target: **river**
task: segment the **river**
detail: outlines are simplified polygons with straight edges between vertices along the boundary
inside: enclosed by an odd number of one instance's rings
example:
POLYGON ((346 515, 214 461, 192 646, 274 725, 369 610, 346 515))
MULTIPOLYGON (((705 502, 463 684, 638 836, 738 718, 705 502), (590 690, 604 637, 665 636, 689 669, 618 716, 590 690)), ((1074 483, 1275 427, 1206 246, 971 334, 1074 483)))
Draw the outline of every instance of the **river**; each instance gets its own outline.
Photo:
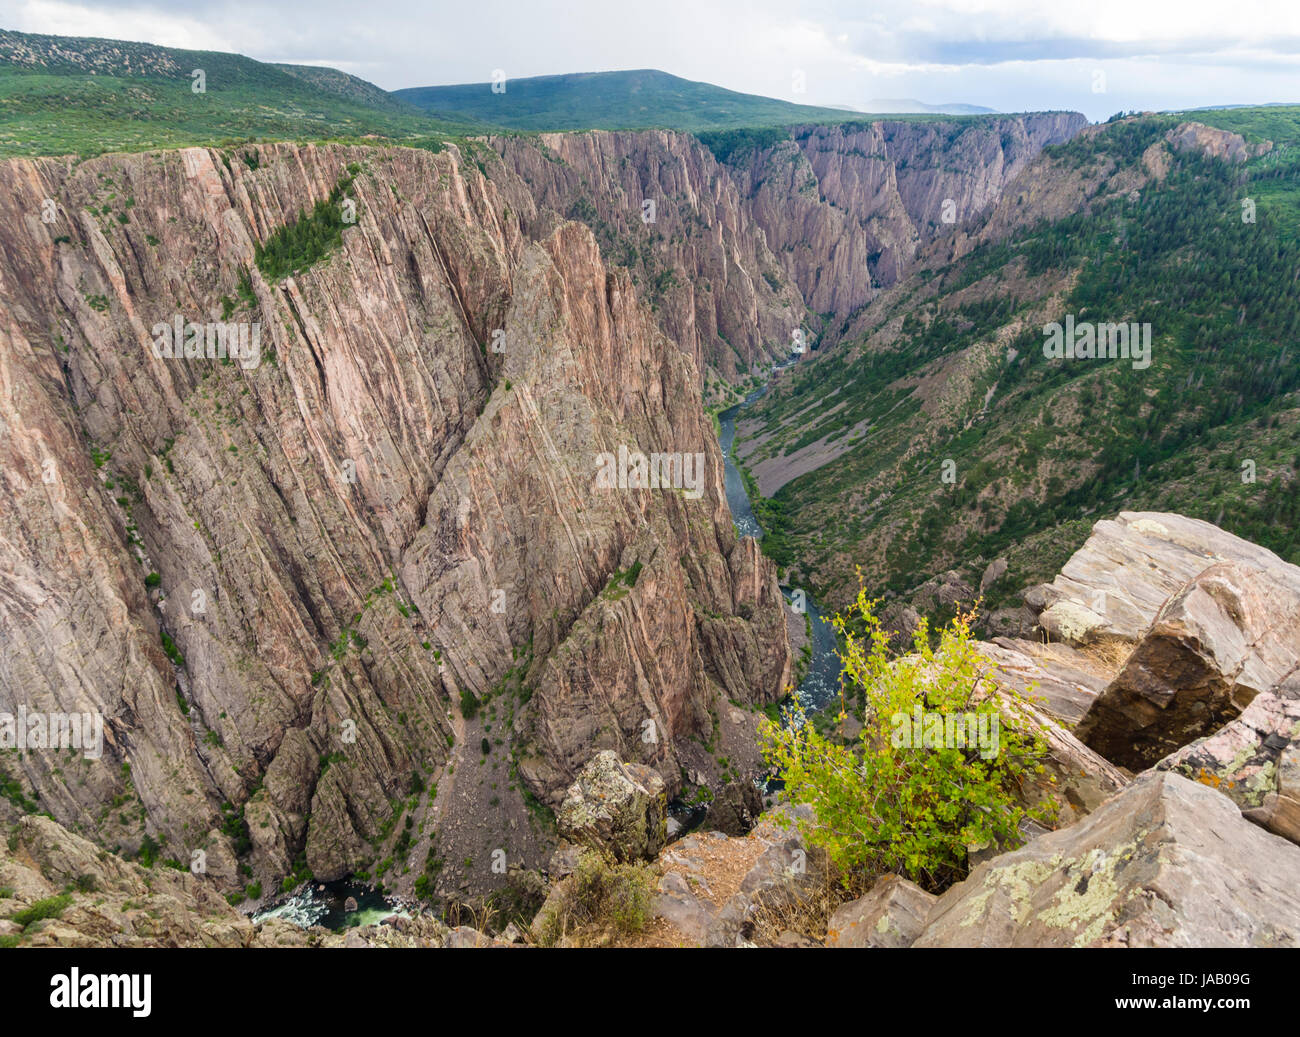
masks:
MULTIPOLYGON (((834 628, 823 615, 805 588, 802 595, 811 627, 812 656, 808 668, 794 694, 807 713, 815 712, 838 698, 841 667, 834 628)), ((738 534, 762 539, 763 531, 755 515, 742 478, 732 456, 736 432, 736 421, 738 413, 763 395, 768 387, 764 385, 753 391, 739 404, 719 413, 720 432, 719 443, 724 459, 724 482, 726 495, 738 534)), ((789 602, 794 600, 795 588, 783 586, 782 591, 789 602)), ((781 365, 773 371, 778 371, 787 365, 781 365)))
POLYGON ((323 883, 313 879, 305 883, 292 893, 275 899, 250 916, 255 923, 274 918, 283 919, 301 927, 321 926, 337 932, 355 927, 376 924, 384 918, 395 916, 409 917, 413 910, 397 899, 385 895, 373 886, 350 880, 323 883), (356 903, 350 911, 348 903, 349 897, 356 903))

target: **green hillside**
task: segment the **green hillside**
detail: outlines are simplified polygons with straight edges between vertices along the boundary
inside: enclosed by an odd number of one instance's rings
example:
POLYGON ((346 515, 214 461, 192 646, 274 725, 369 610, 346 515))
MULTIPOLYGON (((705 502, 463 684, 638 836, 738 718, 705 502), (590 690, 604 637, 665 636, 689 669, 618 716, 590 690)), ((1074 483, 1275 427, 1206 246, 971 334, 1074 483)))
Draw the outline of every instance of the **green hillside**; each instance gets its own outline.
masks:
POLYGON ((394 95, 431 114, 523 131, 660 128, 693 131, 861 120, 863 114, 794 104, 774 99, 732 91, 653 70, 640 70, 533 77, 506 80, 504 93, 493 93, 489 83, 411 88, 395 91, 394 95))
POLYGON ((450 120, 437 120, 412 110, 377 87, 335 70, 272 65, 234 54, 166 48, 143 43, 36 35, 0 31, 0 157, 152 149, 252 138, 312 140, 374 136, 415 144, 473 131, 477 128, 450 120), (204 72, 204 93, 193 91, 195 69, 204 72))

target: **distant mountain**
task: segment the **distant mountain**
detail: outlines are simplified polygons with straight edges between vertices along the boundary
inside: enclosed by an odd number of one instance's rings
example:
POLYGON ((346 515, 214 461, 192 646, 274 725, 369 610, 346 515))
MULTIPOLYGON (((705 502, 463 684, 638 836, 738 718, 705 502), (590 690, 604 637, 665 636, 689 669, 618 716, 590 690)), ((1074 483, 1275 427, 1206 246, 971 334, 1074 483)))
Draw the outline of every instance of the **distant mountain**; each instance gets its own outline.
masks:
POLYGON ((428 117, 370 83, 334 69, 264 63, 236 54, 178 49, 137 42, 29 34, 0 30, 0 156, 100 152, 216 143, 233 139, 303 139, 380 137, 413 144, 478 130, 476 126, 428 117), (195 92, 195 71, 202 71, 202 92, 195 92))
MULTIPOLYGON (((1200 112, 1193 124, 1169 114, 1125 118, 1085 129, 1065 143, 1044 147, 985 210, 964 209, 960 194, 948 189, 916 195, 934 212, 939 197, 958 198, 956 226, 947 233, 938 219, 896 284, 824 334, 820 346, 745 412, 752 432, 736 442, 735 455, 775 503, 765 508, 763 544, 794 586, 809 586, 822 605, 839 609, 859 592, 856 564, 868 575, 868 590, 925 613, 928 601, 973 599, 988 564, 1001 557, 1009 573, 983 591, 985 614, 1019 606, 1018 589, 1051 577, 1098 516, 1125 511, 1170 511, 1205 519, 1300 563, 1300 420, 1300 363, 1296 355, 1300 310, 1293 284, 1300 261, 1300 107, 1277 106, 1200 112), (1131 321, 1152 336, 1146 359, 1055 359, 1044 349, 1047 327, 1076 316, 1082 321, 1131 321)), ((952 143, 940 157, 907 162, 927 180, 957 165, 952 143)), ((874 213, 848 210, 856 226, 886 226, 874 213)), ((909 198, 907 179, 897 176, 901 195, 909 198)))
POLYGON ((863 111, 874 114, 926 114, 971 115, 994 114, 998 110, 984 106, 961 103, 930 104, 914 99, 872 99, 863 111))
POLYGON ((989 116, 997 112, 997 108, 985 108, 983 104, 927 104, 909 97, 896 100, 872 100, 868 109, 872 112, 894 116, 904 116, 904 114, 936 114, 936 116, 989 116))
POLYGON ((308 83, 321 90, 377 109, 412 114, 418 110, 379 87, 363 79, 328 66, 313 66, 279 63, 274 66, 294 77, 308 83))
POLYGON ((499 127, 524 131, 659 128, 693 131, 846 121, 857 117, 859 113, 823 107, 801 105, 687 80, 654 69, 543 76, 506 80, 504 92, 494 93, 490 83, 411 88, 394 91, 394 95, 429 113, 449 118, 486 123, 499 127))

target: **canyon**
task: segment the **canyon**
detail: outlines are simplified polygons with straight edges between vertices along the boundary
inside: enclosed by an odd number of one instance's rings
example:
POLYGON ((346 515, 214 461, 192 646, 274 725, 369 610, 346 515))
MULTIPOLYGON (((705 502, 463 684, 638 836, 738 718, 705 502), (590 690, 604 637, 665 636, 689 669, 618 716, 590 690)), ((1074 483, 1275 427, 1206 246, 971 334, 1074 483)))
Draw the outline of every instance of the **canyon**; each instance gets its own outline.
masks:
POLYGON ((31 801, 70 830, 129 857, 148 851, 183 865, 199 854, 218 889, 277 888, 292 874, 372 874, 403 890, 433 861, 445 896, 480 893, 542 865, 555 839, 550 815, 591 752, 604 747, 659 770, 673 795, 708 794, 716 817, 752 799, 757 711, 785 695, 793 678, 785 611, 773 564, 734 530, 722 490, 722 460, 700 401, 786 356, 809 301, 847 314, 935 231, 926 214, 942 196, 985 207, 1038 148, 1079 129, 1079 117, 1023 116, 970 127, 901 124, 805 135, 752 155, 742 171, 723 166, 694 136, 665 132, 546 135, 436 150, 271 144, 72 159, 7 160, 0 168, 0 207, 16 229, 3 243, 4 513, 2 702, 104 714, 106 750, 99 761, 30 753, 5 763, 15 791, 0 809, 31 801), (356 215, 329 256, 284 278, 263 274, 258 248, 346 180, 356 215), (595 459, 618 450, 679 451, 705 458, 701 493, 599 489, 595 459), (258 362, 160 356, 152 329, 173 319, 256 328, 258 362), (964 162, 947 178, 914 173, 954 135, 964 162), (511 863, 506 879, 486 865, 495 850, 511 863), (642 222, 642 199, 657 200, 655 222, 642 222), (827 251, 814 265, 797 237, 827 251))
MULTIPOLYGON (((1080 114, 1053 112, 971 119, 866 120, 765 131, 605 131, 478 136, 423 145, 264 142, 0 162, 0 423, 0 710, 102 715, 103 753, 0 753, 1 913, 66 895, 62 916, 27 927, 0 921, 0 939, 56 946, 477 946, 529 942, 570 904, 585 848, 656 868, 653 925, 640 942, 654 946, 1296 943, 1300 933, 1284 878, 1297 873, 1294 726, 1298 571, 1279 554, 1194 516, 1121 508, 1054 529, 1060 543, 1032 571, 976 550, 951 572, 893 546, 897 517, 863 532, 919 443, 955 418, 974 426, 996 397, 998 352, 1059 301, 1072 274, 1006 264, 1011 296, 1030 301, 1014 325, 955 320, 962 353, 927 370, 881 367, 890 409, 916 394, 905 425, 884 427, 880 409, 853 410, 854 435, 791 443, 854 399, 844 376, 988 298, 995 275, 977 265, 1024 230, 1158 189, 1180 160, 1244 163, 1269 151, 1226 132, 1182 123, 1132 157, 1108 152, 1135 124, 1091 128, 1080 114), (891 618, 906 633, 925 603, 942 610, 993 587, 1000 608, 979 647, 1003 685, 1042 696, 1017 722, 1042 733, 1053 753, 1045 778, 1064 795, 1061 825, 1008 852, 973 847, 971 875, 937 897, 896 877, 848 903, 830 903, 830 873, 807 836, 809 819, 768 787, 758 730, 803 674, 804 618, 782 592, 808 584, 839 607, 856 564, 888 543, 909 580, 889 586, 891 618), (347 880, 381 885, 411 909, 344 934, 251 915, 292 891, 347 880), (758 540, 735 529, 714 417, 771 382, 771 395, 736 417, 741 461, 794 520, 758 540), (158 350, 156 327, 225 327, 258 349, 226 357, 158 350), (609 457, 689 458, 689 480, 602 479, 609 457), (515 909, 509 929, 468 928, 444 912, 493 897, 515 909), (1210 858, 1217 900, 1197 904, 1186 856, 1210 858), (1115 846, 1142 848, 1142 881, 1115 870, 1115 846), (1285 877, 1247 890, 1238 880, 1252 858, 1285 877), (822 525, 853 542, 822 547, 822 525), (1215 909, 1238 920, 1216 933, 1215 909), (1165 911, 1143 890, 1166 889, 1165 911)), ((761 521, 782 511, 756 498, 761 521)))

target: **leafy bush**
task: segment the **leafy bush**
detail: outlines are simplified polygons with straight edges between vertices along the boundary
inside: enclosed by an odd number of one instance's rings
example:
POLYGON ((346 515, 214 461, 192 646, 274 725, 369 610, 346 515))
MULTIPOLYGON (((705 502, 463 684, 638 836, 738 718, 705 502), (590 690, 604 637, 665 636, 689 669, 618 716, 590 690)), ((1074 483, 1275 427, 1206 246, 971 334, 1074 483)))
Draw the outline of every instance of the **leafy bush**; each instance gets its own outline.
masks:
POLYGON ((1028 700, 1005 688, 998 693, 987 675, 988 665, 970 641, 974 613, 959 613, 939 634, 937 647, 932 646, 928 622, 919 623, 911 656, 891 658, 888 638, 862 588, 855 602, 832 620, 844 641, 845 694, 865 697, 865 722, 858 745, 842 745, 818 733, 797 714, 789 727, 762 721, 763 749, 766 760, 780 770, 790 800, 812 806, 815 822, 800 822, 806 840, 827 852, 846 886, 862 888, 884 873, 899 873, 934 891, 966 875, 968 847, 997 843, 1010 847, 1021 844, 1018 826, 1026 816, 1050 824, 1058 805, 1051 794, 1027 808, 1017 793, 1042 773, 1048 746, 1040 736, 1021 734, 1002 723, 1002 716, 1028 700), (992 756, 977 746, 914 745, 899 735, 898 716, 914 718, 918 707, 926 715, 970 715, 998 736, 992 756))
POLYGON ((137 855, 137 859, 144 867, 151 868, 157 860, 162 848, 159 842, 151 834, 146 834, 142 840, 137 855))
POLYGON ((231 840, 232 848, 237 856, 242 856, 252 850, 251 834, 245 816, 244 806, 235 807, 231 802, 227 801, 221 804, 222 816, 221 831, 231 840))
POLYGON ((185 660, 183 655, 171 637, 165 631, 161 631, 161 640, 164 652, 174 665, 181 667, 185 667, 185 660))

